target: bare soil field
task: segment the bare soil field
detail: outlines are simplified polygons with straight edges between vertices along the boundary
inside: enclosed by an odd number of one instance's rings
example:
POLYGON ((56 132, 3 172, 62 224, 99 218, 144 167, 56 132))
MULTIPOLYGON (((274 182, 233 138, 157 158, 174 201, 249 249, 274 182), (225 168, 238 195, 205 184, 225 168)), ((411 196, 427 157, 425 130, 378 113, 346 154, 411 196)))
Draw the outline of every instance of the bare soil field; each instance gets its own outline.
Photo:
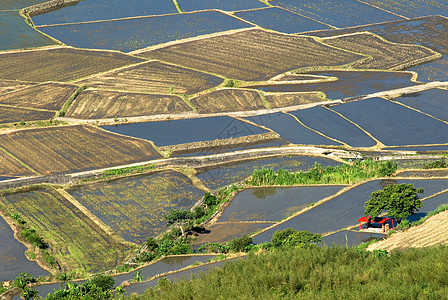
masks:
POLYGON ((442 57, 441 55, 430 49, 422 46, 392 43, 387 41, 380 37, 370 33, 355 33, 357 34, 352 34, 333 37, 323 39, 324 43, 340 48, 368 55, 373 58, 372 60, 354 64, 353 67, 365 69, 400 70, 432 60, 442 57))
POLYGON ((192 112, 192 108, 187 104, 183 100, 180 96, 174 95, 162 95, 138 93, 98 90, 85 90, 77 97, 65 116, 83 119, 95 119, 121 117, 149 116, 153 115, 192 112))
POLYGON ((60 81, 64 82, 82 78, 87 76, 143 61, 135 57, 115 52, 84 50, 62 47, 43 50, 26 51, 16 52, 8 52, 0 54, 0 64, 2 68, 0 75, 0 79, 18 80, 34 82, 60 81))
POLYGON ((34 173, 21 164, 16 160, 12 157, 0 149, 0 176, 4 177, 15 176, 28 175, 26 176, 34 175, 34 173))
POLYGON ((428 219, 422 224, 418 226, 412 227, 405 231, 404 232, 396 233, 384 240, 373 244, 368 247, 367 250, 383 249, 388 251, 397 248, 402 249, 411 247, 415 248, 432 246, 442 244, 448 244, 448 232, 446 229, 448 225, 448 211, 444 211, 428 219))
POLYGON ((287 93, 266 93, 265 98, 271 109, 272 108, 280 108, 284 107, 301 105, 322 102, 326 100, 324 95, 319 92, 289 92, 291 93, 285 92, 287 93))
POLYGON ((30 109, 13 107, 4 106, 0 106, 0 124, 5 123, 10 123, 23 121, 27 122, 28 121, 47 120, 56 117, 56 111, 46 111, 30 109))
POLYGON ((4 93, 7 93, 16 90, 34 85, 33 83, 23 82, 12 80, 1 80, 0 78, 0 95, 4 93))
POLYGON ((225 112, 244 111, 265 109, 266 108, 260 95, 257 91, 246 90, 242 89, 223 89, 195 97, 190 99, 190 103, 196 108, 197 108, 199 113, 214 113, 225 112))
POLYGON ((63 126, 65 127, 42 128, 15 131, 0 135, 0 145, 33 169, 42 174, 72 172, 132 163, 162 157, 149 142, 133 138, 116 135, 91 126, 63 126))
POLYGON ((78 82, 78 84, 85 84, 93 88, 112 90, 119 90, 133 92, 140 92, 160 94, 169 94, 173 93, 184 94, 191 94, 214 87, 222 83, 223 79, 208 74, 172 65, 157 61, 151 61, 149 62, 113 71, 86 79, 78 82))
POLYGON ((167 61, 199 70, 219 74, 230 78, 244 80, 266 80, 284 72, 300 68, 331 66, 341 66, 367 57, 359 55, 323 44, 311 38, 277 33, 257 29, 253 30, 246 30, 234 33, 205 38, 151 50, 138 52, 139 56, 167 61))
POLYGON ((72 94, 77 90, 78 86, 70 84, 58 83, 45 83, 14 91, 0 96, 0 104, 6 104, 19 107, 29 107, 53 110, 59 110, 72 94))

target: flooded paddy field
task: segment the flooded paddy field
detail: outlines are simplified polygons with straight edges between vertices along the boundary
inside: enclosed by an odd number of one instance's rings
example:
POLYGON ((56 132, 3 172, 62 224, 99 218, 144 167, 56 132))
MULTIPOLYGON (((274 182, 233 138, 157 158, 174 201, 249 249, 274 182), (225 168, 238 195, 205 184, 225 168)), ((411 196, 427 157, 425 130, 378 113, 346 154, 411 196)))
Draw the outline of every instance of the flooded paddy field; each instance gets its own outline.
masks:
POLYGON ((345 231, 336 232, 336 233, 326 236, 322 238, 322 244, 330 246, 334 245, 341 246, 348 246, 350 247, 357 246, 363 243, 367 243, 373 240, 382 240, 385 236, 381 234, 373 233, 360 232, 350 231, 345 230, 345 231))
POLYGON ((362 3, 354 1, 324 0, 318 0, 311 3, 291 0, 276 0, 269 3, 301 14, 321 22, 328 24, 332 26, 341 28, 389 21, 400 19, 398 16, 392 14, 362 3))
POLYGON ((73 270, 84 270, 88 272, 95 272, 104 271, 115 267, 129 255, 131 248, 115 238, 109 235, 73 204, 56 191, 48 188, 43 188, 0 196, 0 201, 10 213, 18 213, 49 245, 48 251, 59 263, 64 273, 73 270))
POLYGON ((358 127, 331 111, 323 107, 316 107, 308 109, 293 111, 288 113, 295 116, 308 127, 309 127, 328 136, 343 142, 353 147, 371 147, 376 145, 376 142, 358 127))
POLYGON ((430 15, 443 15, 448 17, 448 4, 444 1, 418 0, 368 0, 364 0, 364 2, 378 6, 378 7, 392 12, 409 18, 420 17, 430 15))
POLYGON ((81 1, 75 5, 65 7, 32 17, 33 21, 36 26, 41 25, 57 24, 81 22, 91 21, 106 20, 131 17, 178 13, 177 9, 172 1, 149 0, 142 1, 136 0, 128 0, 125 2, 118 0, 110 0, 106 1, 98 0, 90 0, 88 1, 81 1))
POLYGON ((430 212, 436 210, 439 206, 448 204, 448 192, 446 192, 428 199, 427 199, 423 201, 422 200, 423 206, 417 210, 419 211, 413 215, 408 217, 407 220, 411 221, 416 221, 426 216, 428 212, 430 212))
POLYGON ((448 136, 446 133, 448 129, 448 125, 425 115, 392 102, 378 98, 372 98, 365 100, 357 101, 331 107, 331 109, 341 114, 360 126, 384 144, 388 146, 420 145, 429 144, 441 144, 448 143, 448 136))
POLYGON ((391 150, 408 151, 427 152, 434 152, 447 151, 448 149, 448 145, 440 145, 438 146, 426 146, 406 147, 397 147, 385 148, 385 150, 391 150))
POLYGON ((5 53, 0 54, 0 64, 3 70, 0 74, 0 78, 11 80, 18 80, 34 82, 60 81, 64 82, 73 80, 87 76, 143 61, 142 59, 116 52, 94 51, 84 50, 69 48, 56 48, 52 49, 21 52, 5 53))
POLYGON ((228 11, 233 11, 251 9, 265 7, 267 6, 260 1, 254 0, 241 1, 239 0, 228 0, 224 1, 218 0, 177 0, 181 10, 184 11, 192 11, 210 9, 218 9, 228 11))
POLYGON ((332 195, 341 190, 345 186, 305 186, 301 187, 263 187, 247 189, 240 192, 233 198, 230 204, 224 211, 217 222, 257 221, 279 221, 284 218, 287 217, 300 210, 307 207, 316 202, 332 195))
POLYGON ((264 28, 286 33, 297 33, 318 30, 330 29, 331 27, 284 9, 277 7, 269 7, 260 9, 235 12, 235 16, 239 17, 247 21, 251 22, 264 28))
POLYGON ((127 241, 142 243, 149 237, 157 235, 166 229, 167 222, 163 217, 173 209, 189 209, 203 196, 204 192, 194 187, 190 179, 184 175, 173 171, 165 171, 166 172, 131 177, 103 182, 99 182, 75 187, 68 191, 71 195, 113 230, 127 241))
POLYGON ((418 170, 404 171, 400 172, 395 176, 400 177, 422 177, 426 178, 437 177, 448 177, 448 169, 434 169, 432 170, 418 170))
POLYGON ((196 177, 200 179, 204 184, 212 190, 232 184, 243 180, 251 175, 255 169, 267 168, 271 168, 275 170, 282 169, 290 171, 288 172, 302 171, 306 171, 314 167, 316 162, 322 165, 322 167, 339 165, 341 163, 327 158, 308 156, 287 156, 285 157, 269 158, 261 159, 221 166, 214 168, 207 168, 202 170, 198 170, 196 177))
POLYGON ((0 17, 1 21, 2 29, 0 33, 0 40, 2 41, 0 44, 0 51, 18 49, 22 49, 47 46, 56 44, 55 41, 46 36, 43 35, 26 24, 24 18, 16 11, 11 12, 0 12, 0 17))
POLYGON ((185 103, 181 97, 176 95, 163 95, 125 92, 97 90, 86 90, 81 93, 72 104, 67 112, 66 116, 81 119, 94 119, 122 117, 148 116, 162 114, 167 114, 192 112, 193 110, 189 105, 185 103))
POLYGON ((33 5, 49 1, 47 0, 3 0, 0 4, 0 10, 17 10, 33 5))
POLYGON ((0 106, 0 124, 4 123, 23 122, 43 120, 48 120, 54 118, 56 115, 56 111, 46 111, 30 109, 13 107, 5 106, 0 106))
POLYGON ((281 138, 285 139, 295 144, 306 145, 342 145, 335 141, 329 139, 307 128, 302 125, 293 117, 289 115, 282 113, 270 113, 272 114, 261 115, 252 117, 248 117, 247 120, 270 129, 279 134, 280 134, 281 138))
POLYGON ((188 38, 206 34, 251 27, 251 25, 228 15, 217 11, 205 11, 192 13, 145 17, 98 22, 38 27, 38 29, 64 43, 73 46, 83 48, 116 50, 124 52, 129 52, 148 47, 184 38, 188 38))
POLYGON ((14 279, 18 274, 20 272, 26 272, 33 276, 44 276, 48 275, 48 272, 41 268, 36 262, 28 260, 25 255, 26 247, 15 239, 13 231, 7 223, 0 216, 0 282, 14 279))
POLYGON ((283 84, 261 85, 253 85, 247 87, 261 90, 267 92, 300 92, 321 91, 325 93, 327 98, 335 100, 364 95, 392 89, 396 89, 414 85, 416 84, 410 81, 413 73, 405 72, 391 72, 369 71, 327 71, 325 72, 311 72, 306 74, 312 74, 326 76, 337 77, 338 81, 333 81, 317 83, 297 84, 283 84))
POLYGON ((433 89, 431 90, 423 91, 418 93, 405 95, 393 100, 432 116, 445 121, 448 121, 448 91, 440 89, 433 89))
POLYGON ((283 34, 257 29, 252 29, 229 34, 206 38, 169 46, 153 50, 139 52, 138 55, 147 58, 158 59, 203 71, 219 74, 230 78, 242 80, 267 80, 284 72, 300 68, 326 66, 341 66, 365 58, 365 56, 343 50, 330 47, 311 38, 283 34))
POLYGON ((61 109, 63 105, 78 88, 78 86, 69 84, 59 83, 44 83, 4 94, 0 94, 0 104, 3 104, 20 107, 37 108, 51 110, 57 110, 61 109))
POLYGON ((191 119, 162 121, 118 125, 102 126, 103 129, 125 135, 151 140, 158 146, 164 146, 180 144, 231 138, 235 138, 258 134, 266 133, 267 131, 263 129, 227 116, 191 119))
POLYGON ((369 198, 371 193, 393 184, 414 184, 415 188, 424 188, 424 193, 419 195, 420 198, 428 197, 445 189, 448 183, 448 179, 390 179, 385 180, 373 180, 352 189, 342 194, 327 202, 326 202, 275 227, 254 237, 254 242, 259 243, 270 241, 274 232, 278 230, 283 230, 290 227, 299 230, 306 230, 315 233, 322 233, 336 231, 346 227, 356 225, 359 218, 364 215, 364 204, 369 198))
POLYGON ((448 81, 448 55, 444 54, 440 59, 420 65, 409 69, 409 71, 413 71, 419 73, 418 80, 422 82, 441 81, 448 81))
POLYGON ((223 79, 212 75, 181 67, 157 61, 152 61, 97 75, 77 82, 77 84, 83 84, 93 88, 100 89, 157 94, 191 94, 212 88, 222 83, 223 79))
POLYGON ((133 163, 145 160, 156 159, 162 157, 149 142, 128 137, 120 136, 88 125, 79 125, 77 126, 68 126, 47 128, 27 129, 0 135, 0 145, 19 160, 41 174, 73 172, 133 163))

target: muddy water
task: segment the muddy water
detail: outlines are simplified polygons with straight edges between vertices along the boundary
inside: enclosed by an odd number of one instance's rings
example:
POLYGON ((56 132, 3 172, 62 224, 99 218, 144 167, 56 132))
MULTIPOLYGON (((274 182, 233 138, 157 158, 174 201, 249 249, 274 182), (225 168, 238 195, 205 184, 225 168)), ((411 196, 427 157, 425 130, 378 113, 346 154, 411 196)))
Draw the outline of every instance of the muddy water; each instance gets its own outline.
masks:
POLYGON ((350 231, 341 231, 328 236, 327 236, 322 239, 322 243, 329 246, 333 245, 344 246, 357 246, 363 243, 366 243, 372 240, 381 240, 385 237, 381 234, 371 233, 358 232, 350 231))

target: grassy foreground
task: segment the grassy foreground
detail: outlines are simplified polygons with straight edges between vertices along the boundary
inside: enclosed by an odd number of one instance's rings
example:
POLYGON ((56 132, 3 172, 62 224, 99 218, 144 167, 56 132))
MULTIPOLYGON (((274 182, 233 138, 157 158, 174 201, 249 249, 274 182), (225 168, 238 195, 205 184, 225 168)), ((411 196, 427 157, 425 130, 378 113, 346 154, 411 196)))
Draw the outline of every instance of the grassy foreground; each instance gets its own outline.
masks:
POLYGON ((156 288, 147 290, 143 295, 129 297, 134 299, 293 299, 445 299, 448 292, 448 264, 444 263, 448 260, 448 248, 443 246, 425 249, 410 249, 392 252, 388 255, 368 252, 354 248, 324 247, 280 248, 273 252, 259 255, 249 254, 247 259, 227 264, 195 278, 174 283, 163 281, 156 288))

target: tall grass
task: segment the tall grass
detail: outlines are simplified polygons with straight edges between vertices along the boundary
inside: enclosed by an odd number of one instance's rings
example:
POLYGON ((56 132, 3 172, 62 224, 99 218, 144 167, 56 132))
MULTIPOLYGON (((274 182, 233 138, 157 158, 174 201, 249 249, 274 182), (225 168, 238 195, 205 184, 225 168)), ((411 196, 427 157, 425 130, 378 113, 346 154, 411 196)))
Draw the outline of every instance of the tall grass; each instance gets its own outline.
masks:
POLYGON ((323 168, 320 164, 316 163, 312 169, 305 172, 301 171, 296 173, 292 173, 281 169, 276 172, 272 169, 259 169, 254 171, 251 177, 247 180, 247 184, 255 186, 272 185, 284 185, 307 184, 350 184, 370 178, 390 176, 397 170, 397 163, 388 161, 386 162, 376 162, 369 160, 357 161, 350 165, 346 164, 335 166, 330 166, 323 168))
POLYGON ((448 264, 444 263, 448 258, 448 249, 444 247, 421 249, 411 249, 393 252, 389 255, 375 255, 353 248, 331 247, 315 247, 293 248, 288 247, 269 253, 258 255, 249 254, 247 259, 225 264, 222 268, 217 268, 190 280, 185 280, 174 283, 165 283, 155 288, 147 290, 144 295, 131 297, 133 299, 296 299, 444 299, 448 293, 448 264))

